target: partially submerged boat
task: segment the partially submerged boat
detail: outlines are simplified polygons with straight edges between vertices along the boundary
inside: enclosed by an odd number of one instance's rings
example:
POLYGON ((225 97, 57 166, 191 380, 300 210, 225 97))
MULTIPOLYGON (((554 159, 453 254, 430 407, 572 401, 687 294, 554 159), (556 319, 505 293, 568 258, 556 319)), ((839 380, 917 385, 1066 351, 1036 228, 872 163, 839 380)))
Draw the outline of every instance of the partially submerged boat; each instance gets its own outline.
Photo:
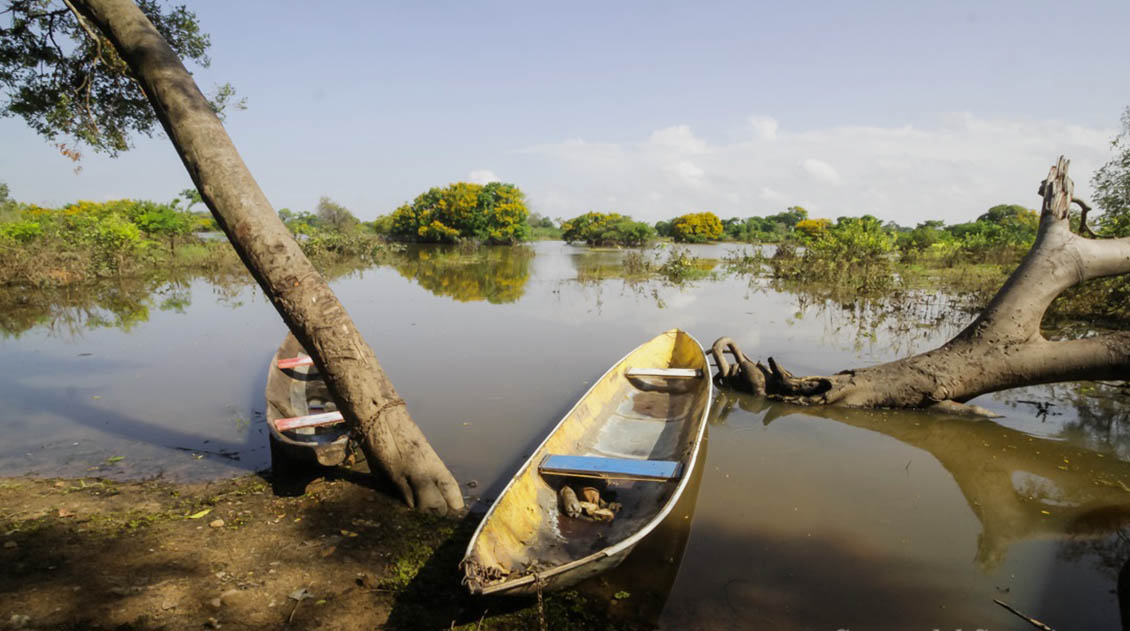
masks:
POLYGON ((475 594, 528 594, 565 588, 618 565, 647 534, 662 522, 686 489, 703 441, 713 392, 710 370, 702 347, 690 334, 671 329, 637 348, 611 367, 572 408, 522 466, 486 514, 470 542, 461 563, 465 585, 475 594), (585 496, 596 509, 579 514, 570 496, 585 496))
POLYGON ((350 439, 348 430, 313 362, 293 334, 288 333, 272 360, 269 369, 266 388, 266 413, 270 436, 272 466, 279 467, 281 460, 298 463, 334 466, 343 463, 348 456, 350 439))

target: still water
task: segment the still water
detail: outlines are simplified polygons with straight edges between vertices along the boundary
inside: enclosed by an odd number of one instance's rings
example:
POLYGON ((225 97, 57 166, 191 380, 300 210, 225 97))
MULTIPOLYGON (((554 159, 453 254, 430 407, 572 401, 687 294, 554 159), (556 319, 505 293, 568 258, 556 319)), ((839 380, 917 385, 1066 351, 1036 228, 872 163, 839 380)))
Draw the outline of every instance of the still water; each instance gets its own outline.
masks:
MULTIPOLYGON (((993 602, 996 598, 1058 629, 1119 628, 1117 574, 1130 557, 1130 436, 1125 435, 1130 408, 1102 385, 1025 388, 975 401, 1003 416, 995 421, 957 420, 907 412, 797 408, 724 392, 716 402, 697 492, 619 569, 588 587, 598 591, 634 593, 627 605, 666 629, 1023 629, 1029 625, 993 602)), ((684 328, 706 345, 728 334, 752 357, 775 357, 796 374, 820 374, 886 360, 942 343, 968 321, 956 298, 932 292, 907 292, 896 299, 846 303, 812 291, 777 290, 766 280, 727 272, 719 262, 708 278, 683 283, 631 278, 622 265, 623 254, 542 242, 525 249, 490 249, 471 255, 433 248, 412 248, 383 266, 331 272, 333 286, 379 357, 419 425, 462 483, 471 501, 492 497, 565 411, 610 364, 663 329, 684 328)), ((151 477, 185 480, 240 474, 269 467, 263 396, 267 364, 286 330, 262 294, 245 279, 186 278, 173 281, 114 283, 85 291, 0 293, 2 428, 0 475, 151 477)), ((706 245, 692 251, 698 257, 721 259, 727 247, 706 245)))

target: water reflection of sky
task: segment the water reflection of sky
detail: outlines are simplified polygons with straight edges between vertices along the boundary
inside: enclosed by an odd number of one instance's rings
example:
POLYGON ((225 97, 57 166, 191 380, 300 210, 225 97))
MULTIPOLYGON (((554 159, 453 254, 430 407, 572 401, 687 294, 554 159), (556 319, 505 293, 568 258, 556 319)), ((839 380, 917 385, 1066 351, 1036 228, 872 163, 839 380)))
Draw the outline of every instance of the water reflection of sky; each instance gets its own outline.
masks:
MULTIPOLYGON (((995 425, 958 425, 907 412, 884 417, 826 415, 742 401, 711 428, 709 453, 683 562, 658 622, 662 628, 1020 628, 1018 620, 991 602, 997 597, 1058 628, 1105 628, 1118 624, 1113 577, 1122 554, 1116 535, 1126 476, 1125 405, 1063 386, 1033 388, 983 397, 976 402, 1004 415, 995 425), (1050 481, 1052 491, 1036 498, 1040 480, 1050 481), (1028 402, 1056 404, 1046 416, 1028 402)), ((776 357, 796 373, 824 374, 929 348, 961 329, 966 319, 935 293, 911 297, 921 304, 893 315, 880 303, 846 306, 832 299, 773 290, 765 281, 725 273, 679 285, 660 280, 636 281, 615 273, 621 251, 590 253, 582 248, 544 241, 525 260, 504 254, 420 258, 338 276, 333 284, 428 437, 461 481, 478 480, 477 492, 493 495, 544 434, 602 372, 634 346, 667 328, 683 327, 705 344, 730 335, 753 357, 776 357), (578 265, 610 266, 599 278, 579 274, 578 265)), ((154 297, 145 287, 119 290, 92 302, 69 293, 18 297, 26 312, 6 321, 19 328, 0 342, 5 360, 0 387, 6 440, 0 448, 0 472, 7 474, 200 477, 234 474, 267 466, 266 434, 261 415, 266 365, 286 330, 259 291, 197 279, 154 297), (114 325, 113 312, 137 313, 146 310, 126 331, 114 325), (83 326, 90 312, 106 326, 83 326)), ((733 246, 692 247, 693 254, 721 259, 733 246)))

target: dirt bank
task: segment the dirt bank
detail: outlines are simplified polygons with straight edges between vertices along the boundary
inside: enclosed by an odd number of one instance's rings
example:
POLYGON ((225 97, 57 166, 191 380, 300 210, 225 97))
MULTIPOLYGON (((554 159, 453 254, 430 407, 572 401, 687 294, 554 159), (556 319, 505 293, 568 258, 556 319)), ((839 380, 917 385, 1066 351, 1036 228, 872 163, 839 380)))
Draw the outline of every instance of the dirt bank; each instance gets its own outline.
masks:
MULTIPOLYGON (((537 629, 540 625, 536 602, 471 598, 460 586, 457 565, 478 515, 456 521, 425 517, 409 511, 385 493, 368 485, 369 476, 343 471, 330 478, 281 482, 255 476, 200 485, 176 485, 160 482, 118 483, 95 479, 52 480, 17 478, 0 481, 0 628, 49 629, 451 629, 537 629)), ((641 624, 610 619, 617 601, 571 591, 545 600, 547 624, 550 629, 639 628, 641 624)))

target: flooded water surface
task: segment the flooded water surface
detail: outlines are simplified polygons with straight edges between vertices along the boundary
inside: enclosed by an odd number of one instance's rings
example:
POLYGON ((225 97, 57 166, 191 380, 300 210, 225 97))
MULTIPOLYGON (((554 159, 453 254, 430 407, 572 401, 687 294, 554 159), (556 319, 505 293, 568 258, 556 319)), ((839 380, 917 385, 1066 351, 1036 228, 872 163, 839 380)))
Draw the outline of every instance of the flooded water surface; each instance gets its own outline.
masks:
MULTIPOLYGON (((1022 389, 974 401, 1002 415, 994 421, 963 420, 908 412, 797 408, 723 391, 715 401, 704 456, 693 487, 670 519, 618 569, 584 587, 597 593, 620 594, 619 605, 665 629, 1023 629, 1029 624, 994 602, 995 598, 1058 629, 1119 628, 1118 575, 1130 557, 1130 478, 1127 406, 1106 385, 1085 384, 1022 389)), ((765 280, 728 272, 719 260, 698 264, 709 276, 684 283, 638 278, 619 251, 595 251, 544 241, 527 248, 488 249, 469 254, 434 248, 410 248, 386 265, 334 273, 333 285, 431 442, 474 500, 490 501, 555 423, 608 367, 636 346, 668 328, 684 328, 705 344, 728 334, 752 357, 775 357, 796 374, 823 374, 939 345, 968 321, 956 298, 929 292, 902 294, 895 301, 845 302, 814 291, 777 291, 765 280)), ((67 293, 9 292, 0 296, 4 441, 0 448, 0 473, 189 480, 257 471, 269 466, 263 395, 267 366, 286 330, 272 308, 247 280, 188 278, 173 281, 117 283, 67 293)), ((694 250, 695 256, 720 260, 727 248, 712 246, 694 250)))

